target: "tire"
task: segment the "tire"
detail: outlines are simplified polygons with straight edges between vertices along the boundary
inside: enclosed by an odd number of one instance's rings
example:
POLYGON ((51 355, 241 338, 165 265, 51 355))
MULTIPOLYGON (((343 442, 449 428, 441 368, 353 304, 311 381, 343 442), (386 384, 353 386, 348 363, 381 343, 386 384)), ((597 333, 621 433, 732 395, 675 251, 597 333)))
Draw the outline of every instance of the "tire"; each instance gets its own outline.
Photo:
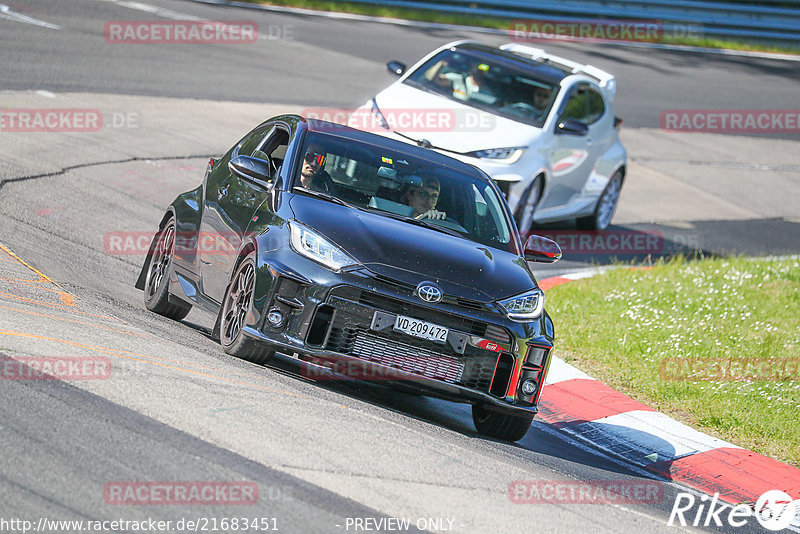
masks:
POLYGON ((503 440, 514 442, 523 438, 528 431, 532 423, 535 416, 534 414, 520 416, 491 411, 480 405, 473 405, 472 409, 473 421, 478 432, 483 435, 503 440))
POLYGON ((618 170, 610 179, 599 199, 594 212, 591 216, 580 218, 575 221, 579 230, 599 231, 604 231, 609 227, 618 203, 620 193, 623 179, 621 171, 618 170))
POLYGON ((519 202, 515 210, 514 216, 518 229, 524 240, 530 232, 534 225, 534 214, 537 206, 542 194, 543 182, 541 176, 537 176, 529 185, 521 197, 519 202))
POLYGON ((156 244, 149 258, 144 290, 144 302, 147 309, 156 313, 174 320, 180 320, 186 317, 191 309, 191 305, 181 302, 170 302, 168 293, 169 283, 169 273, 171 272, 175 241, 175 218, 171 217, 156 237, 156 244))
POLYGON ((265 363, 274 355, 274 350, 261 342, 247 338, 242 332, 243 325, 248 315, 252 312, 256 273, 255 268, 255 253, 251 252, 238 266, 226 290, 219 320, 219 337, 224 351, 228 354, 260 365, 265 363))

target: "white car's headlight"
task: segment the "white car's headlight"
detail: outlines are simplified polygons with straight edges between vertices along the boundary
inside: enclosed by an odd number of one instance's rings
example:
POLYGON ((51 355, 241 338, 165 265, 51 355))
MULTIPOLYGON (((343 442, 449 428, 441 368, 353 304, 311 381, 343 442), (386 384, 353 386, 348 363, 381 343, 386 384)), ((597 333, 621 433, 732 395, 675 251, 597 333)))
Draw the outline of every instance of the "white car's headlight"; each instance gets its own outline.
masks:
POLYGON ((527 147, 510 147, 508 148, 498 148, 474 151, 467 154, 467 155, 475 158, 492 160, 503 163, 514 163, 520 158, 527 147))
POLYGON ((526 322, 537 318, 543 313, 545 297, 543 292, 538 288, 522 294, 499 302, 499 303, 505 310, 507 315, 511 320, 519 322, 526 322))
POLYGON ((352 265, 356 265, 358 262, 334 244, 316 232, 301 223, 291 220, 289 224, 291 236, 291 245, 293 250, 299 254, 319 263, 334 271, 339 271, 344 268, 352 265))

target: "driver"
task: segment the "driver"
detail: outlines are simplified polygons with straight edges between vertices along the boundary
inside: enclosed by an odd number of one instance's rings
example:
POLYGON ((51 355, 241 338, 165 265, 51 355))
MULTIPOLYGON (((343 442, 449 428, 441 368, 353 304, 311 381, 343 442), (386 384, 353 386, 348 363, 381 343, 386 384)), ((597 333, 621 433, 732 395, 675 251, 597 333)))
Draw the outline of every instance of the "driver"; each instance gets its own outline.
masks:
POLYGON ((533 96, 533 103, 534 107, 537 111, 541 112, 545 110, 549 102, 552 95, 552 91, 542 87, 534 87, 533 96))
POLYGON ((420 186, 411 186, 406 193, 404 199, 405 203, 414 209, 413 217, 416 219, 446 219, 446 213, 435 209, 439 198, 440 190, 440 184, 437 178, 431 177, 424 177, 420 186))
POLYGON ((318 143, 312 142, 307 149, 303 159, 300 179, 302 187, 326 193, 332 195, 336 195, 336 187, 330 175, 324 170, 324 166, 326 155, 325 149, 318 143))
POLYGON ((530 93, 526 93, 510 100, 507 104, 502 107, 501 110, 526 119, 538 119, 543 118, 552 97, 553 91, 547 88, 539 86, 534 86, 530 93))

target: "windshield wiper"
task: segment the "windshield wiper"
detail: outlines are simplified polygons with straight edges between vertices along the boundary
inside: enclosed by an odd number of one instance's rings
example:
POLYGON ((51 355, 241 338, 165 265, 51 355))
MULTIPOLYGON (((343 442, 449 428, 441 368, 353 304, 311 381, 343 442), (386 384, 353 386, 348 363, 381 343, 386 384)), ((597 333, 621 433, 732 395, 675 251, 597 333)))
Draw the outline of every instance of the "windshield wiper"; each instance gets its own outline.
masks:
POLYGON ((408 222, 429 228, 451 235, 458 237, 465 237, 462 233, 452 229, 440 226, 436 224, 428 222, 424 219, 405 218, 408 222))
POLYGON ((426 92, 441 95, 445 94, 441 91, 438 91, 427 85, 421 83, 415 80, 408 78, 402 83, 404 83, 418 89, 426 92))
POLYGON ((295 188, 300 191, 325 200, 330 201, 337 204, 349 207, 354 208, 356 207, 338 198, 323 192, 318 191, 307 188, 300 186, 295 188))
POLYGON ((372 207, 366 207, 362 209, 390 217, 397 220, 428 228, 450 235, 463 238, 465 236, 458 231, 447 228, 428 222, 424 219, 417 219, 372 207))

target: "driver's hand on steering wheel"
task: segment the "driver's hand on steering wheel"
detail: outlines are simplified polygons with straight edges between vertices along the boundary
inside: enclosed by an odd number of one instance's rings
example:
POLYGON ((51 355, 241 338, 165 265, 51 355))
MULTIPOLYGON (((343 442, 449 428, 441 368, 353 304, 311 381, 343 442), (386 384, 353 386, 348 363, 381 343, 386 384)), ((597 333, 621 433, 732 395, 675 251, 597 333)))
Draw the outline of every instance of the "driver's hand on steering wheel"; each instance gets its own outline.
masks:
POLYGON ((446 213, 433 209, 419 215, 414 218, 417 219, 423 219, 444 220, 446 217, 446 213))

